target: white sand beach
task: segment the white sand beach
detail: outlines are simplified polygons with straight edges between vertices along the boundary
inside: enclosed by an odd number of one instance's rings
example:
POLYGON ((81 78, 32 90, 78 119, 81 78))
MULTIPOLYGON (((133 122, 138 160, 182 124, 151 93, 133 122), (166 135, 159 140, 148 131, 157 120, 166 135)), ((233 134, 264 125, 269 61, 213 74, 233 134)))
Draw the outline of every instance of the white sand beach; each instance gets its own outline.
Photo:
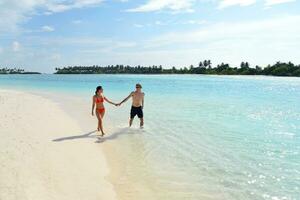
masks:
POLYGON ((73 135, 81 135, 85 136, 96 137, 94 132, 84 133, 75 121, 68 115, 55 103, 45 98, 28 93, 8 90, 0 90, 0 200, 51 200, 80 200, 84 199, 91 200, 104 200, 116 199, 116 195, 112 185, 106 179, 109 173, 109 169, 106 160, 102 151, 98 144, 89 140, 72 140, 73 135), (56 142, 63 140, 65 142, 56 142))

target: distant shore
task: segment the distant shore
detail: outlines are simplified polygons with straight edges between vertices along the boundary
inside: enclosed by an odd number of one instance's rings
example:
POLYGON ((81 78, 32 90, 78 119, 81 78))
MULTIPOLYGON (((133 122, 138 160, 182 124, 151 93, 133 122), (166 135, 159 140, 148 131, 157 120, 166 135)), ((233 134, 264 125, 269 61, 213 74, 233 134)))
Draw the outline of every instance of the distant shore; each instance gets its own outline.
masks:
POLYGON ((21 75, 34 74, 43 74, 39 72, 25 72, 23 73, 0 73, 0 75, 12 75, 16 74, 17 75, 21 75))
POLYGON ((204 60, 202 63, 201 61, 197 67, 192 65, 189 67, 177 68, 173 67, 169 69, 166 69, 161 66, 140 66, 118 65, 100 66, 96 65, 90 66, 71 66, 60 68, 55 68, 56 71, 55 74, 138 74, 195 74, 218 75, 256 75, 279 76, 289 76, 300 77, 300 65, 296 65, 290 62, 286 63, 282 62, 278 62, 273 65, 269 65, 263 68, 259 66, 251 67, 248 62, 242 62, 239 67, 232 67, 228 64, 222 63, 212 68, 210 60, 204 60))
MULTIPOLYGON (((167 75, 172 74, 192 74, 215 75, 254 75, 277 76, 300 77, 300 65, 293 64, 292 62, 276 62, 275 64, 262 67, 257 65, 251 68, 249 62, 243 62, 237 67, 232 67, 228 64, 224 63, 219 64, 213 68, 210 60, 205 60, 199 63, 198 66, 191 65, 188 67, 184 67, 178 68, 174 67, 166 69, 161 66, 163 65, 143 66, 115 65, 101 66, 97 65, 87 66, 70 66, 59 68, 55 68, 54 74, 133 74, 137 75, 142 74, 148 75, 155 74, 163 74, 167 75)), ((42 74, 39 72, 27 72, 23 69, 12 68, 0 68, 0 74, 42 74)))

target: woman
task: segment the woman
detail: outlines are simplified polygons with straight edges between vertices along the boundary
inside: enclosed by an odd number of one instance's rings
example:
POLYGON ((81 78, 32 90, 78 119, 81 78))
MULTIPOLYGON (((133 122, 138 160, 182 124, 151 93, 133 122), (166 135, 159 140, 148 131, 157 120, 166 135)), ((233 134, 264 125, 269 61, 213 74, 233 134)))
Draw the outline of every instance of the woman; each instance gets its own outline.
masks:
POLYGON ((98 119, 98 126, 97 130, 100 131, 101 131, 102 135, 101 136, 105 135, 104 131, 103 130, 103 120, 102 122, 105 112, 104 101, 108 101, 107 102, 116 106, 117 106, 117 104, 112 102, 106 98, 103 94, 103 90, 102 86, 98 86, 96 89, 95 94, 93 97, 92 110, 92 115, 94 115, 95 106, 96 104, 96 115, 98 119))

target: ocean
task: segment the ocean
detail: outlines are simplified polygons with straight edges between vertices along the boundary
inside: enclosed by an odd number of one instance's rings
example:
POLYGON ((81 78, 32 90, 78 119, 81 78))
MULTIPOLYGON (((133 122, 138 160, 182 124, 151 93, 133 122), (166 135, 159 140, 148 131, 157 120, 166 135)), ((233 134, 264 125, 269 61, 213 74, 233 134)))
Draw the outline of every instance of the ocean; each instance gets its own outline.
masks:
MULTIPOLYGON (((110 126, 107 138, 99 141, 99 145, 109 144, 119 158, 108 158, 118 163, 120 176, 111 179, 115 186, 121 190, 123 199, 159 199, 236 200, 257 200, 261 199, 280 200, 300 200, 300 78, 253 76, 216 76, 194 75, 0 75, 0 89, 14 89, 40 93, 56 94, 58 99, 63 96, 76 99, 80 99, 88 105, 84 108, 89 116, 91 99, 97 85, 102 85, 106 97, 118 103, 134 90, 136 83, 141 83, 145 94, 145 126, 142 130, 138 128, 138 119, 135 119, 132 129, 127 127, 130 107, 130 101, 120 107, 107 106, 106 126, 110 126)), ((69 99, 67 104, 73 104, 69 99)), ((80 119, 80 115, 75 118, 80 119)))

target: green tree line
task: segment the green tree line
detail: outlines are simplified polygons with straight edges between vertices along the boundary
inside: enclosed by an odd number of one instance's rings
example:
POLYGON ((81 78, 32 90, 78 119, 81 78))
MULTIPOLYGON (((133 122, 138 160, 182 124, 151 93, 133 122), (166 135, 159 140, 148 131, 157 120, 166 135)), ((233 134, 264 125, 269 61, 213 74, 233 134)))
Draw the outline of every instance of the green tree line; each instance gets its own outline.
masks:
POLYGON ((198 66, 194 66, 178 68, 173 67, 169 69, 164 69, 161 65, 157 66, 155 65, 146 67, 144 66, 115 65, 101 66, 96 65, 90 66, 71 66, 60 68, 55 68, 56 71, 55 74, 194 74, 229 75, 261 75, 284 76, 295 76, 300 77, 300 65, 295 65, 290 62, 286 63, 282 62, 278 62, 272 65, 269 65, 263 68, 259 66, 251 67, 248 62, 243 62, 237 67, 232 67, 228 64, 224 63, 219 64, 215 67, 212 67, 212 64, 210 60, 206 60, 199 62, 198 66))
POLYGON ((23 69, 17 68, 0 68, 0 74, 41 74, 38 72, 27 72, 23 69))

